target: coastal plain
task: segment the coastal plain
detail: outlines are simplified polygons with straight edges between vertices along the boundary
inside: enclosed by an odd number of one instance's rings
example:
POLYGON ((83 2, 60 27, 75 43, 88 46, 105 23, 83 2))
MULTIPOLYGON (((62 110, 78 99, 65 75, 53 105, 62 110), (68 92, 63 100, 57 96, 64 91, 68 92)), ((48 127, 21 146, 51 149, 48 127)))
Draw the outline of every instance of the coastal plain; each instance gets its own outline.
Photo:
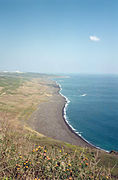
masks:
POLYGON ((84 147, 93 147, 85 141, 80 137, 74 133, 74 132, 69 126, 66 122, 64 118, 64 107, 66 103, 66 99, 59 93, 60 89, 60 87, 54 82, 56 81, 50 81, 49 91, 50 95, 48 101, 40 103, 40 104, 37 109, 32 115, 29 120, 28 123, 33 129, 45 135, 54 139, 60 140, 74 145, 78 145, 84 147))
MULTIPOLYGON (((64 118, 64 107, 66 103, 66 99, 59 93, 60 89, 56 82, 51 79, 56 78, 51 75, 38 74, 34 73, 0 73, 0 141, 2 141, 4 132, 2 130, 2 125, 4 122, 8 122, 8 128, 6 129, 11 129, 12 131, 11 135, 15 138, 20 135, 20 139, 18 138, 20 145, 19 151, 20 149, 25 155, 27 151, 31 150, 33 144, 36 143, 47 147, 48 148, 52 147, 59 148, 65 148, 68 152, 77 151, 81 151, 85 152, 89 156, 91 153, 96 152, 96 148, 95 148, 73 132, 73 131, 66 122, 64 118), (23 138, 25 141, 24 146, 22 140, 23 138), (26 142, 27 138, 30 139, 26 142), (13 132, 15 135, 13 136, 13 132)), ((100 165, 104 167, 109 167, 113 168, 112 173, 114 177, 118 177, 118 158, 114 153, 113 155, 99 150, 97 150, 97 157, 100 165)))
POLYGON ((39 76, 33 75, 29 78, 28 74, 14 74, 6 73, 5 75, 1 74, 0 85, 0 114, 1 118, 5 118, 9 120, 12 124, 21 124, 24 126, 23 127, 31 129, 36 131, 46 136, 62 141, 75 145, 78 145, 84 147, 92 147, 80 137, 73 132, 66 122, 63 115, 64 115, 64 107, 66 103, 66 99, 62 96, 59 94, 60 89, 56 82, 52 80, 50 76, 42 75, 39 76))

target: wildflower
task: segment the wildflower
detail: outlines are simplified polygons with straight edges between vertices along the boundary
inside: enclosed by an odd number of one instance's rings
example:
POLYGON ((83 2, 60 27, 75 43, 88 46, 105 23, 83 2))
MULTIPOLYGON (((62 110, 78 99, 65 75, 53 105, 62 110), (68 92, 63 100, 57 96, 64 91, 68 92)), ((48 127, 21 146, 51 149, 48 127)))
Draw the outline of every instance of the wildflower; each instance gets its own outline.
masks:
POLYGON ((62 150, 58 151, 61 152, 61 151, 62 150))
POLYGON ((23 164, 26 165, 26 163, 23 164))
POLYGON ((19 157, 22 158, 21 154, 19 157))
POLYGON ((47 155, 47 159, 50 160, 50 159, 47 155))
POLYGON ((28 166, 25 167, 28 168, 28 166))
POLYGON ((44 153, 44 157, 42 158, 46 159, 46 153, 44 153))
POLYGON ((41 146, 37 147, 40 148, 40 147, 41 146))
POLYGON ((88 163, 86 163, 86 166, 88 166, 88 163))
POLYGON ((48 151, 44 150, 45 153, 48 151))
POLYGON ((20 169, 20 165, 16 164, 16 169, 19 170, 20 169))
POLYGON ((35 149, 33 149, 33 152, 35 152, 35 149))
POLYGON ((69 169, 66 170, 69 171, 69 169))
POLYGON ((108 175, 107 177, 106 175, 106 179, 109 179, 108 175))
POLYGON ((44 153, 44 156, 46 156, 46 153, 44 153))
POLYGON ((68 165, 69 166, 71 166, 70 162, 68 165))
POLYGON ((69 177, 69 180, 72 180, 72 177, 69 177))
POLYGON ((38 151, 38 148, 36 148, 36 151, 38 151))
POLYGON ((28 163, 28 161, 25 162, 28 163))

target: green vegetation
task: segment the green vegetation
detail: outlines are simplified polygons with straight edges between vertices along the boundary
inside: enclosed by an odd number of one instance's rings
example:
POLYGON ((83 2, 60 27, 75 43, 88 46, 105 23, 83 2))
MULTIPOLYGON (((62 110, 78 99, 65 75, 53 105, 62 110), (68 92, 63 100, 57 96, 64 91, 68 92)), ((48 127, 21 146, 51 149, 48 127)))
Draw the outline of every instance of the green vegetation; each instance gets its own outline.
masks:
POLYGON ((12 91, 17 89, 24 81, 24 80, 20 78, 12 77, 13 78, 4 76, 2 77, 0 77, 0 87, 2 87, 3 88, 0 93, 1 96, 3 93, 9 94, 12 94, 12 91))
POLYGON ((41 137, 34 132, 30 132, 22 129, 22 125, 14 128, 6 121, 4 121, 1 126, 0 147, 0 179, 20 179, 24 180, 27 179, 41 179, 39 180, 47 179, 51 180, 52 179, 67 179, 69 180, 74 179, 97 180, 118 179, 118 173, 114 174, 118 167, 118 159, 115 157, 105 153, 90 149, 87 149, 71 145, 68 146, 68 144, 54 140, 50 138, 45 137, 41 137), (104 160, 108 160, 105 163, 104 160), (110 164, 111 161, 112 167, 110 164), (107 167, 107 163, 109 164, 107 167))
MULTIPOLYGON (((16 117, 18 117, 20 121, 22 119, 27 120, 31 114, 36 108, 39 103, 39 99, 41 102, 41 96, 44 97, 45 89, 41 92, 38 90, 43 87, 43 83, 41 87, 39 84, 40 80, 40 78, 45 78, 46 76, 46 75, 35 73, 2 73, 1 71, 0 76, 0 113, 6 113, 10 115, 15 118, 16 117)), ((45 99, 43 98, 43 102, 45 99)))
POLYGON ((0 93, 0 95, 4 93, 12 94, 13 93, 12 91, 17 89, 19 87, 27 80, 29 81, 30 80, 33 78, 44 78, 48 76, 44 74, 34 73, 2 73, 1 71, 0 76, 0 87, 4 87, 3 88, 0 93))
POLYGON ((33 78, 43 77, 47 76, 42 74, 43 75, 28 73, 21 74, 15 73, 0 73, 0 92, 2 91, 0 98, 0 111, 1 115, 0 124, 0 179, 7 180, 16 180, 14 179, 23 180, 39 180, 37 179, 44 180, 58 180, 62 179, 69 180, 93 180, 97 180, 118 179, 118 156, 94 149, 78 147, 70 144, 58 141, 42 135, 32 130, 28 127, 23 126, 25 122, 19 119, 27 120, 35 109, 38 102, 39 101, 35 101, 40 97, 40 99, 40 100, 45 101, 46 99, 43 92, 46 92, 46 89, 42 86, 41 92, 39 93, 39 88, 41 87, 36 85, 40 83, 31 82, 33 78), (30 82, 28 85, 24 82, 30 82), (1 95, 5 93, 8 95, 1 95), (40 95, 38 97, 37 92, 40 95), (23 85, 23 88, 20 87, 23 85))
MULTIPOLYGON (((15 94, 15 90, 20 87, 23 83, 27 81, 27 80, 30 81, 34 78, 41 78, 52 77, 52 75, 41 74, 37 73, 4 73, 0 72, 0 87, 4 87, 3 88, 0 92, 0 96, 1 95, 4 93, 11 94, 15 94)), ((54 78, 54 75, 53 76, 54 78)))

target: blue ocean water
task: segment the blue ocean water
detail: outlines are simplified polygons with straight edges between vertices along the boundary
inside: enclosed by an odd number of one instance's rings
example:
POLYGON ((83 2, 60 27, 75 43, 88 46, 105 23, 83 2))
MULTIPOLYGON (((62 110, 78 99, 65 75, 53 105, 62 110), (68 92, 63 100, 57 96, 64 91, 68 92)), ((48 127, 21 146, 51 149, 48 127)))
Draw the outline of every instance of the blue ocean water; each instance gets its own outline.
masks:
POLYGON ((108 151, 113 150, 117 150, 118 152, 118 75, 85 75, 79 74, 77 75, 68 75, 69 77, 68 78, 64 78, 56 79, 56 81, 60 84, 62 88, 61 93, 69 99, 70 101, 69 105, 68 105, 66 110, 67 120, 72 127, 78 132, 82 135, 81 136, 94 145, 108 151))

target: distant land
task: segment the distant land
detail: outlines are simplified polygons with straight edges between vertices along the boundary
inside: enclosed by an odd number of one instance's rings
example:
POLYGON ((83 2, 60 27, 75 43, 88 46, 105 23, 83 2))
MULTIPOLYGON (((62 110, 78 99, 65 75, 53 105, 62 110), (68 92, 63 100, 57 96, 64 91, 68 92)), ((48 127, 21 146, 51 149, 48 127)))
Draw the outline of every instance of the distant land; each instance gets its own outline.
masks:
MULTIPOLYGON (((63 177, 75 179, 81 175, 81 177, 88 177, 86 171, 91 172, 91 168, 96 166, 94 166, 96 162, 98 163, 96 171, 96 173, 101 172, 100 177, 104 177, 107 179, 113 178, 118 178, 118 158, 116 152, 107 153, 103 151, 98 150, 89 144, 80 137, 75 134, 67 125, 63 118, 63 109, 67 100, 59 94, 60 88, 53 79, 60 76, 54 75, 43 74, 35 73, 22 73, 16 72, 0 72, 0 138, 1 148, 0 146, 1 157, 0 178, 19 178, 23 177, 23 179, 30 177, 31 179, 36 178, 51 177, 55 178, 57 173, 61 177, 63 177), (57 166, 61 168, 68 167, 65 171, 61 169, 62 175, 60 175, 59 170, 57 166), (53 166, 52 173, 49 173, 48 169, 50 165, 53 166), (112 173, 108 173, 107 169, 114 167, 112 173), (75 171, 80 165, 81 173, 77 171, 77 175, 75 171), (69 167, 71 173, 64 175, 66 170, 67 172, 69 167), (37 171, 38 163, 39 161, 41 169, 37 171), (45 165, 45 171, 42 174, 42 169, 45 165), (60 163, 65 164, 64 166, 60 166, 59 162, 60 163), (93 166, 89 165, 92 161, 93 166), (105 167, 99 170, 101 166, 105 167), (82 168, 85 168, 85 171, 82 171, 82 168), (46 163, 43 167, 42 163, 46 163), (60 156, 60 160, 58 163, 58 160, 60 156), (36 157, 39 158, 36 161, 36 157), (77 163, 76 161, 77 157, 78 159, 77 163), (38 156, 35 154, 39 153, 38 156), (48 154, 45 156, 46 152, 48 154), (67 157, 64 155, 67 154, 67 157), (43 156, 44 162, 42 159, 43 156), (46 165, 48 163, 48 167, 46 165), (105 172, 104 168, 106 168, 105 172), (99 159, 100 161, 98 164, 99 159)), ((91 174, 89 175, 95 179, 96 175, 95 173, 91 174)))

